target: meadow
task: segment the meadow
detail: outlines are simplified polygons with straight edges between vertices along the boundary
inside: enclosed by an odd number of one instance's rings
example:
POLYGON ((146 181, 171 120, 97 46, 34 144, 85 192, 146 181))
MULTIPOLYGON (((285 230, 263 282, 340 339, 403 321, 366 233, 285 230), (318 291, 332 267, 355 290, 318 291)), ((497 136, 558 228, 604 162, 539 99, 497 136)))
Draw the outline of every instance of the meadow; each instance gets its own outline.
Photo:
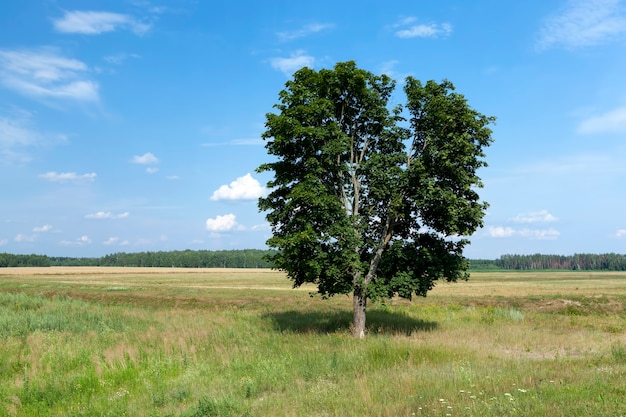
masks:
POLYGON ((438 284, 428 297, 371 304, 368 310, 368 336, 360 341, 350 335, 351 299, 345 295, 322 300, 312 287, 293 289, 283 273, 267 270, 53 267, 49 268, 0 268, 0 416, 561 416, 626 416, 626 273, 564 272, 473 272, 468 282, 438 284))

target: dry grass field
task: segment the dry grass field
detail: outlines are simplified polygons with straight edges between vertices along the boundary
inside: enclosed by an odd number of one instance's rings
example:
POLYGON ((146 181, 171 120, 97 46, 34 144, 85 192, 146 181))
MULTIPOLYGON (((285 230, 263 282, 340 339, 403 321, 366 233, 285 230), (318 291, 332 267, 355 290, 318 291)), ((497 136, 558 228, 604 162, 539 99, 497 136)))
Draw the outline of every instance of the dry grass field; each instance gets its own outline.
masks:
POLYGON ((293 289, 283 273, 267 270, 51 267, 53 268, 0 268, 0 416, 297 416, 306 415, 329 416, 626 416, 626 273, 544 272, 473 273, 469 282, 437 285, 428 297, 370 305, 368 314, 368 336, 362 341, 352 338, 349 331, 351 299, 343 295, 326 300, 314 295, 315 287, 293 289))

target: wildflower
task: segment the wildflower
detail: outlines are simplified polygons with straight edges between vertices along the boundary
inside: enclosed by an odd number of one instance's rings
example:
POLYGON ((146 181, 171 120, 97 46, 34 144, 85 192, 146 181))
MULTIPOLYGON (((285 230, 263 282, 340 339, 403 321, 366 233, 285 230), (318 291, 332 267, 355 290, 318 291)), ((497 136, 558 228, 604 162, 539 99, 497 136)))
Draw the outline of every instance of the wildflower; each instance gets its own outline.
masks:
POLYGON ((524 393, 528 392, 527 391, 526 389, 519 389, 518 387, 518 391, 524 393))

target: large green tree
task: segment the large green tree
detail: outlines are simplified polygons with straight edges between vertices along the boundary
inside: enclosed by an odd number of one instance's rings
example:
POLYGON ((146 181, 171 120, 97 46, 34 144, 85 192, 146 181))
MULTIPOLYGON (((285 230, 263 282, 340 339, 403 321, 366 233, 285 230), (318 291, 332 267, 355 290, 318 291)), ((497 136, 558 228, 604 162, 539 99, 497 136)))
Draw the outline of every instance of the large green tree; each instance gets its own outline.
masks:
POLYGON ((271 193, 259 200, 259 208, 266 213, 274 235, 266 242, 278 251, 272 256, 274 268, 285 270, 296 286, 314 282, 323 296, 352 293, 354 310, 353 333, 364 338, 367 300, 381 297, 425 295, 439 278, 451 281, 467 278, 468 263, 462 254, 468 236, 481 226, 487 204, 480 201, 477 189, 482 186, 476 170, 485 165, 483 149, 491 143, 491 131, 487 126, 495 120, 474 111, 448 81, 423 83, 409 76, 405 81, 406 104, 390 107, 396 82, 385 75, 377 75, 359 68, 352 62, 341 62, 332 69, 299 69, 280 93, 276 113, 267 114, 264 138, 271 161, 260 166, 258 172, 272 171, 273 179, 267 183, 271 193))

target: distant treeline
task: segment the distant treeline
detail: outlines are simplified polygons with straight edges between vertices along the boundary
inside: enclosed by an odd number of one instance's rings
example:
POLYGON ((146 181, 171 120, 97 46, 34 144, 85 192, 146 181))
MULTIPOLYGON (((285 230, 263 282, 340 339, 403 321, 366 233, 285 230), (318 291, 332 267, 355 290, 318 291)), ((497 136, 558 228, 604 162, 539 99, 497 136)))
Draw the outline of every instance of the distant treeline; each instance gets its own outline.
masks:
POLYGON ((499 258, 495 260, 470 260, 470 269, 477 270, 591 270, 614 271, 626 271, 626 255, 620 254, 611 253, 607 254, 576 254, 567 256, 561 255, 544 255, 540 254, 528 255, 503 255, 499 258))
POLYGON ((116 253, 97 258, 50 257, 43 255, 24 255, 0 254, 0 267, 55 266, 114 266, 137 267, 171 267, 194 268, 211 268, 215 267, 232 268, 270 268, 270 263, 265 260, 264 256, 272 252, 267 250, 248 249, 244 250, 202 251, 185 250, 181 251, 124 253, 116 253))
MULTIPOLYGON (((124 253, 116 253, 96 258, 49 257, 45 255, 17 255, 5 253, 0 253, 0 267, 27 267, 70 266, 116 266, 139 267, 226 268, 271 268, 270 263, 265 260, 265 256, 273 252, 268 250, 246 249, 247 250, 197 251, 188 250, 180 251, 124 253)), ((493 260, 474 259, 469 261, 471 270, 587 270, 626 271, 626 255, 612 254, 577 254, 568 256, 558 255, 504 255, 497 259, 493 260)))
POLYGON ((51 266, 50 258, 44 255, 17 255, 5 253, 0 253, 0 267, 46 267, 51 266))

